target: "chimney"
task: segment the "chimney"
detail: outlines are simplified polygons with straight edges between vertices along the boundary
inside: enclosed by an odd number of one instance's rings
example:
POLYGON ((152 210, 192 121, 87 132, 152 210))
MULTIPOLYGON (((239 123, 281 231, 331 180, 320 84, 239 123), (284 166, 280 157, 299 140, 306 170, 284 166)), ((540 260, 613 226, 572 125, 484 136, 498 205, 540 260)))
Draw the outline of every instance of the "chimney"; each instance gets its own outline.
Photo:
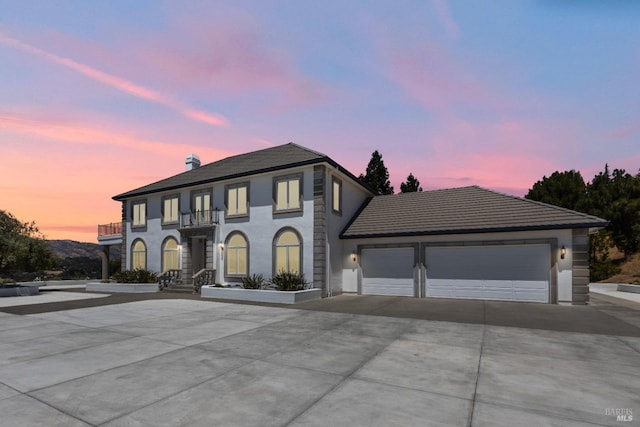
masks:
POLYGON ((186 166, 186 171, 189 171, 197 168, 201 165, 199 156, 195 154, 189 154, 186 158, 185 162, 186 166))

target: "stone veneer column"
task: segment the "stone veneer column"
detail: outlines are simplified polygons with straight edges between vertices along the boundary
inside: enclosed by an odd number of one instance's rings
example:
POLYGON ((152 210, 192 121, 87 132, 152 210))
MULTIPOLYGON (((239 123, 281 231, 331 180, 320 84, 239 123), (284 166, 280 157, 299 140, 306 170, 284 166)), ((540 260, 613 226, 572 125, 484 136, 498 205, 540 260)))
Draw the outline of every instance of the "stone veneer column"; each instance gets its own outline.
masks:
POLYGON ((327 297, 327 281, 326 274, 327 256, 326 251, 327 239, 326 212, 325 185, 325 166, 314 166, 314 183, 313 181, 314 196, 313 200, 314 204, 313 219, 313 284, 315 288, 321 288, 323 297, 327 297))
POLYGON ((588 229, 573 229, 572 242, 572 305, 585 305, 589 300, 589 238, 588 229))
POLYGON ((121 252, 121 271, 126 270, 128 252, 127 243, 127 235, 126 230, 127 232, 126 222, 127 214, 126 216, 127 211, 126 207, 128 202, 124 201, 122 203, 121 222, 122 220, 121 231, 122 235, 121 252))

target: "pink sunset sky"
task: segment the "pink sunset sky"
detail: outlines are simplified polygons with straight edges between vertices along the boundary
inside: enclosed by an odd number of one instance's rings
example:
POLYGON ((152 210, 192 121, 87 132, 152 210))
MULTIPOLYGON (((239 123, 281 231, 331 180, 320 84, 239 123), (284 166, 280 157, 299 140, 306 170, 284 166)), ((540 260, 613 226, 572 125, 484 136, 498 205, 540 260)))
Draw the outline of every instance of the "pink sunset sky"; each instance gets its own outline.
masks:
POLYGON ((426 189, 478 185, 522 197, 535 182, 557 170, 578 169, 588 181, 606 165, 638 173, 640 161, 640 2, 612 1, 410 1, 386 2, 330 1, 261 1, 21 2, 0 0, 0 207, 24 221, 35 221, 47 238, 96 242, 97 224, 119 221, 121 205, 110 197, 183 171, 186 154, 197 153, 205 164, 227 156, 291 142, 325 153, 356 175, 364 171, 373 149, 381 152, 396 191, 411 171, 426 189))

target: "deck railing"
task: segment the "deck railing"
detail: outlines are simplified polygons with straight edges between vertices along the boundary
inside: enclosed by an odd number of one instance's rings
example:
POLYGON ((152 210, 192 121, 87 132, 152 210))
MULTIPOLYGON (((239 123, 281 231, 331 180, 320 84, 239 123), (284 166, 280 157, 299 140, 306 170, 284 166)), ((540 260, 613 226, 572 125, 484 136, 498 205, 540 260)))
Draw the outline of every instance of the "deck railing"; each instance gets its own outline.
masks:
POLYGON ((180 228, 192 228, 207 227, 218 223, 219 210, 206 210, 204 211, 199 211, 183 213, 181 215, 180 228))
POLYGON ((98 226, 98 237, 100 237, 122 235, 122 222, 116 222, 118 223, 100 224, 98 226))

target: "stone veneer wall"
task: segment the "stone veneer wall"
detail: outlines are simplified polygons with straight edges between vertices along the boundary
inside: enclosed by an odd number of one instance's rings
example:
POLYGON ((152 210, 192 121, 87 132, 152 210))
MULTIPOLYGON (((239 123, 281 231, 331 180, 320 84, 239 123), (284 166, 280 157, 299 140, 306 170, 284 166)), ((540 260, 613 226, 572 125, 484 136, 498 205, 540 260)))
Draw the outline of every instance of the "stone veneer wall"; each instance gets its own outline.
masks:
POLYGON ((577 305, 585 305, 589 300, 589 238, 588 229, 574 229, 572 237, 572 304, 577 305))
POLYGON ((320 165, 314 167, 313 200, 314 204, 313 229, 313 287, 322 289, 322 297, 327 297, 327 279, 326 275, 327 255, 326 251, 327 245, 326 207, 325 188, 326 179, 325 178, 325 167, 320 165))

